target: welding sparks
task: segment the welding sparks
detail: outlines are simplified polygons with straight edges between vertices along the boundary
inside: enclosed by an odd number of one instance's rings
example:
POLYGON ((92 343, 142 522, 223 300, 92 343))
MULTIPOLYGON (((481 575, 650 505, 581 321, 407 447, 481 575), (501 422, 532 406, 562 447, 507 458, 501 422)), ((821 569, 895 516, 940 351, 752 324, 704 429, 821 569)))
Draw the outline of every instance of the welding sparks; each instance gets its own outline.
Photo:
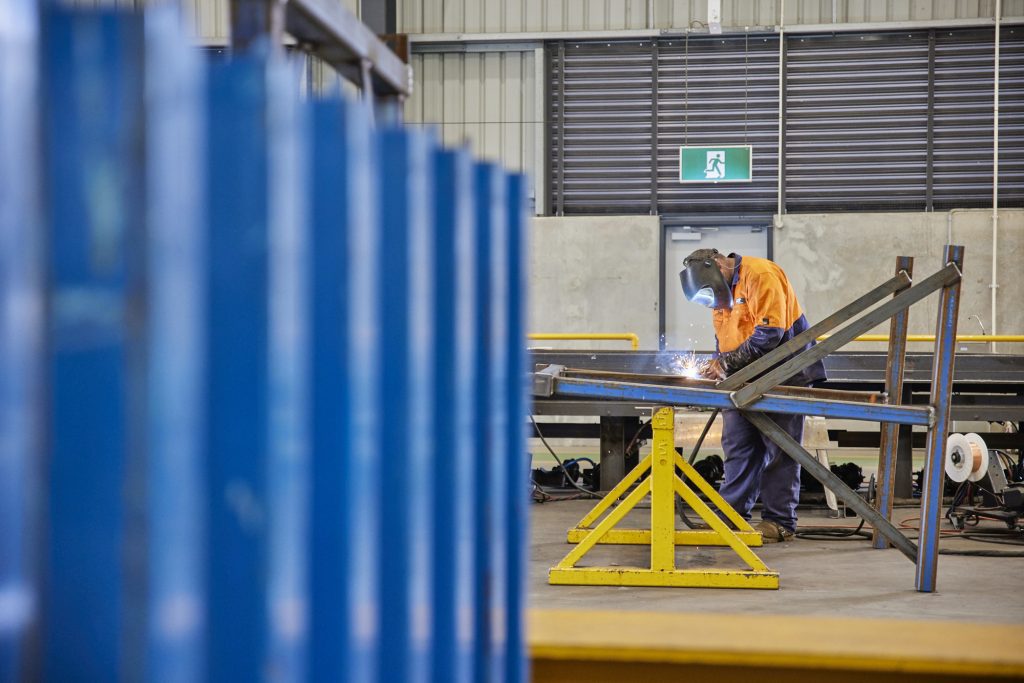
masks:
POLYGON ((692 352, 671 355, 667 360, 667 370, 673 374, 679 375, 691 379, 698 379, 701 375, 701 367, 705 361, 704 355, 698 356, 696 353, 692 352))

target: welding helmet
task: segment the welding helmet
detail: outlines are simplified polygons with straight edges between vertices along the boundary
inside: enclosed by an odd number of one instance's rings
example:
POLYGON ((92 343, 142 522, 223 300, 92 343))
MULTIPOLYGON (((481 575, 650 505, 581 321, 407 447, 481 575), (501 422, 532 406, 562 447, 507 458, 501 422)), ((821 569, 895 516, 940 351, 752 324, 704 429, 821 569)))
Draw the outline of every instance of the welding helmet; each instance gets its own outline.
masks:
POLYGON ((714 309, 725 308, 731 308, 733 304, 732 292, 730 287, 715 260, 719 253, 716 249, 701 249, 694 252, 684 260, 684 268, 679 274, 680 280, 684 294, 689 301, 714 309))

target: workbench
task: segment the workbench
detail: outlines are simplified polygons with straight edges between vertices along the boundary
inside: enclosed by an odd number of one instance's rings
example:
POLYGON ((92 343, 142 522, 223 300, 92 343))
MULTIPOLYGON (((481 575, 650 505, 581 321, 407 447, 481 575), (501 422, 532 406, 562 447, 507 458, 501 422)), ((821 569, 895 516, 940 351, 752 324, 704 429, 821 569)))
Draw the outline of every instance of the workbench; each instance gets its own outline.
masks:
MULTIPOLYGON (((1024 448, 1024 434, 1020 429, 1024 420, 1024 355, 970 353, 959 353, 956 358, 951 415, 955 421, 993 421, 1018 423, 1017 433, 986 433, 986 443, 993 448, 1024 448)), ((645 419, 652 414, 651 406, 627 402, 534 397, 533 410, 535 416, 599 417, 599 422, 538 422, 545 438, 591 438, 600 440, 601 490, 610 490, 627 472, 627 447, 645 419)), ((544 349, 530 351, 531 369, 554 364, 577 369, 671 375, 671 361, 686 352, 662 351, 593 351, 544 349)), ((824 358, 828 379, 822 388, 884 392, 886 352, 874 352, 838 352, 824 358)), ((930 387, 932 355, 928 353, 907 353, 903 405, 927 405, 930 387)), ((899 431, 895 496, 908 499, 912 495, 911 449, 924 447, 924 433, 913 433, 910 426, 902 426, 899 431)), ((829 438, 842 447, 879 448, 880 432, 829 429, 829 438)))

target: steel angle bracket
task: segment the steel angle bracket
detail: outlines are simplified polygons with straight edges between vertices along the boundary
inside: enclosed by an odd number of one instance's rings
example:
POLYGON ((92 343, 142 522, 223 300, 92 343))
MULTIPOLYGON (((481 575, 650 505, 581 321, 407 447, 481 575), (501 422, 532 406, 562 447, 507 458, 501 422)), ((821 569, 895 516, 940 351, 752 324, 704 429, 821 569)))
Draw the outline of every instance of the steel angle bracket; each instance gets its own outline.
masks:
POLYGON ((665 407, 658 410, 652 419, 653 451, 568 533, 568 540, 577 544, 549 573, 549 583, 557 585, 659 586, 778 589, 779 573, 771 571, 749 547, 761 545, 761 536, 674 450, 674 409, 665 407), (679 546, 710 545, 730 547, 746 565, 748 569, 680 569, 676 567, 675 550, 679 546), (578 567, 579 561, 597 544, 649 545, 651 549, 650 567, 578 567), (711 530, 675 531, 675 495, 682 497, 709 526, 711 530), (616 529, 617 525, 648 494, 651 498, 651 524, 649 529, 616 529), (698 495, 691 485, 706 496, 736 528, 735 532, 698 495), (676 475, 676 467, 682 471, 686 481, 676 475))

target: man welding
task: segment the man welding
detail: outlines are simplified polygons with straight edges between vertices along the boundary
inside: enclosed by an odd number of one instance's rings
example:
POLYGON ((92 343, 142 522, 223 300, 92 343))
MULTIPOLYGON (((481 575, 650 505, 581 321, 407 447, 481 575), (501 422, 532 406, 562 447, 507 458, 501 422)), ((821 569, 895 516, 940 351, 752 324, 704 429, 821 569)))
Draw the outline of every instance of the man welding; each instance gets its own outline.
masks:
MULTIPOLYGON (((720 381, 810 327, 784 271, 770 260, 731 253, 725 257, 715 249, 698 249, 688 256, 679 275, 686 299, 712 309, 716 340, 716 353, 702 369, 702 376, 720 381)), ((793 540, 797 524, 796 509, 799 497, 800 465, 766 437, 737 410, 724 410, 723 416, 722 446, 725 455, 724 478, 720 491, 724 499, 747 520, 759 495, 762 502, 762 520, 756 527, 767 543, 793 540)), ((810 386, 825 379, 824 365, 819 360, 789 380, 787 385, 810 386)), ((803 415, 769 414, 770 418, 798 442, 802 439, 803 415)))

